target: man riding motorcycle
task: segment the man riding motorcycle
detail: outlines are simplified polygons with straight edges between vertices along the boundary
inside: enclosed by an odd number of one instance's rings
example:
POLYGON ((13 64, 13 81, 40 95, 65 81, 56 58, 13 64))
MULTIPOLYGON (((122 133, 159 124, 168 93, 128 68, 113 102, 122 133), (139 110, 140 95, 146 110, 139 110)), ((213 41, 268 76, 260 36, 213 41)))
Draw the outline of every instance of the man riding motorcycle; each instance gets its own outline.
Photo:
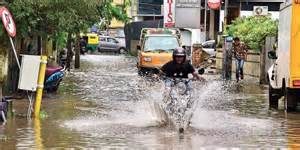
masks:
MULTIPOLYGON (((178 47, 173 52, 173 60, 165 64, 160 70, 160 71, 159 75, 163 75, 166 77, 165 80, 165 96, 168 96, 174 83, 173 80, 173 79, 178 78, 183 79, 187 79, 189 74, 192 74, 195 79, 201 81, 205 81, 204 79, 197 74, 194 68, 190 63, 186 61, 186 52, 184 48, 178 47)), ((191 82, 187 82, 186 85, 186 94, 192 90, 192 87, 191 82)))
POLYGON ((161 69, 162 73, 165 74, 166 77, 171 78, 188 78, 188 74, 192 74, 195 79, 199 80, 203 80, 195 71, 194 67, 188 62, 186 60, 186 52, 184 48, 178 47, 173 52, 173 60, 165 64, 161 69))
MULTIPOLYGON (((186 61, 186 52, 184 48, 178 47, 173 52, 173 60, 165 64, 160 70, 160 75, 164 76, 165 87, 164 96, 163 100, 166 105, 165 106, 165 110, 170 113, 173 114, 180 107, 174 106, 176 103, 180 103, 177 96, 176 95, 176 91, 174 94, 174 86, 178 86, 179 81, 180 82, 184 83, 185 86, 182 88, 185 89, 181 92, 182 96, 186 97, 188 100, 186 104, 186 109, 192 108, 191 107, 193 102, 190 98, 192 89, 192 85, 191 80, 188 79, 188 75, 191 73, 196 80, 204 81, 204 79, 197 74, 194 68, 190 63, 186 61)), ((182 126, 179 128, 179 132, 183 132, 184 130, 182 126)))

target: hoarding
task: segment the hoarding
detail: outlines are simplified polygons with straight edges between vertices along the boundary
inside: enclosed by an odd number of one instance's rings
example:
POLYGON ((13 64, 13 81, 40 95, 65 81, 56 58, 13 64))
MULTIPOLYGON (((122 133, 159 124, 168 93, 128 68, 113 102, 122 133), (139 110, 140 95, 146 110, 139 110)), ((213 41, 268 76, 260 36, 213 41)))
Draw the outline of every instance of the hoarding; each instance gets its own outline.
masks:
POLYGON ((201 7, 200 2, 201 4, 201 0, 176 0, 175 9, 175 27, 182 28, 187 28, 200 29, 201 25, 200 26, 201 7))
POLYGON ((164 0, 164 27, 168 28, 172 28, 175 27, 175 0, 164 0))

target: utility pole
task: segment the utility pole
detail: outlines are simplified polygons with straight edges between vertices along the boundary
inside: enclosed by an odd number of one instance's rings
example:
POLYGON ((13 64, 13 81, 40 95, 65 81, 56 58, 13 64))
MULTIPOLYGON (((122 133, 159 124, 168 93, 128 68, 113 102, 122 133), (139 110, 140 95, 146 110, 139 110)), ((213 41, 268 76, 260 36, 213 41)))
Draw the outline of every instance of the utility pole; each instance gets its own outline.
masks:
MULTIPOLYGON (((204 8, 203 9, 202 4, 203 0, 202 0, 198 0, 199 4, 200 14, 200 19, 198 20, 200 20, 199 24, 200 34, 200 39, 199 43, 203 38, 202 36, 201 38, 202 34, 201 34, 203 31, 203 28, 205 28, 205 24, 203 27, 201 23, 202 17, 202 11, 204 8)), ((204 29, 205 33, 206 31, 206 29, 204 29)), ((206 41, 206 36, 204 37, 205 39, 206 41)), ((205 1, 207 0, 204 0, 205 1)))
POLYGON ((205 36, 205 40, 207 40, 207 8, 208 10, 207 3, 208 3, 207 0, 205 0, 205 11, 204 16, 205 14, 204 19, 204 26, 205 36))
POLYGON ((226 27, 228 23, 228 6, 229 0, 225 0, 224 14, 224 26, 223 24, 224 28, 224 31, 226 31, 226 27))
MULTIPOLYGON (((232 46, 233 38, 227 35, 223 35, 224 40, 223 51, 223 58, 222 75, 223 79, 228 80, 232 79, 231 78, 232 64, 232 46)), ((224 19, 223 32, 227 31, 226 30, 226 27, 228 23, 228 6, 229 0, 225 0, 224 15, 224 19)))

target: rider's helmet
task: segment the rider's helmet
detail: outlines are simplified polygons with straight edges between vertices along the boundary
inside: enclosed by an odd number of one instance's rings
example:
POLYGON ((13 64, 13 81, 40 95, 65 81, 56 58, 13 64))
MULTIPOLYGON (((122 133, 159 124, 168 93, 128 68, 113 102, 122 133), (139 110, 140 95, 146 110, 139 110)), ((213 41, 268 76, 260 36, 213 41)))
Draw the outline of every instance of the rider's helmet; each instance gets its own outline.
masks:
POLYGON ((185 49, 181 47, 178 47, 174 49, 173 54, 173 60, 175 60, 175 57, 184 57, 184 63, 186 59, 186 53, 185 49))

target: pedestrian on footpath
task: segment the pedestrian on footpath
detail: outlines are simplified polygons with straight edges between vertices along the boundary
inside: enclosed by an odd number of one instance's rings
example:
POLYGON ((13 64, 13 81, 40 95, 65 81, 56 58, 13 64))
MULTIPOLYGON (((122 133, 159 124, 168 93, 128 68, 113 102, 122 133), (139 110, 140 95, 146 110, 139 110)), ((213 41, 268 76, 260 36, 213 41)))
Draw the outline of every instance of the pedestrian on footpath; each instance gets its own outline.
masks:
POLYGON ((245 61, 247 58, 247 53, 248 51, 245 44, 244 43, 240 41, 239 37, 235 37, 234 39, 233 46, 233 53, 236 60, 236 77, 237 83, 241 78, 241 80, 244 79, 244 72, 243 68, 245 61))

